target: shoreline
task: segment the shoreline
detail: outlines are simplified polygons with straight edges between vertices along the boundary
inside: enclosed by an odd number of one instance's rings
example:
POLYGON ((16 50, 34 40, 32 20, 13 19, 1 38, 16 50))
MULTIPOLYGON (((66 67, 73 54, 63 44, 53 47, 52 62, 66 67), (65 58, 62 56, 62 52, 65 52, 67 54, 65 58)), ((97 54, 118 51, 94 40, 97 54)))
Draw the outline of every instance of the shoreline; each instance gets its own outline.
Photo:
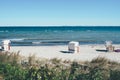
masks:
MULTIPOLYGON (((49 46, 11 46, 11 48, 10 52, 16 52, 20 51, 20 53, 19 54, 23 56, 28 57, 31 55, 34 55, 39 58, 44 58, 49 59, 56 58, 64 60, 79 61, 90 61, 95 58, 100 57, 104 57, 110 60, 111 61, 113 61, 120 62, 120 52, 105 52, 104 49, 105 51, 105 47, 106 46, 97 44, 95 45, 80 45, 80 52, 78 53, 67 53, 68 49, 68 46, 66 45, 49 46)), ((120 49, 120 45, 116 45, 112 44, 115 46, 115 49, 120 49)))

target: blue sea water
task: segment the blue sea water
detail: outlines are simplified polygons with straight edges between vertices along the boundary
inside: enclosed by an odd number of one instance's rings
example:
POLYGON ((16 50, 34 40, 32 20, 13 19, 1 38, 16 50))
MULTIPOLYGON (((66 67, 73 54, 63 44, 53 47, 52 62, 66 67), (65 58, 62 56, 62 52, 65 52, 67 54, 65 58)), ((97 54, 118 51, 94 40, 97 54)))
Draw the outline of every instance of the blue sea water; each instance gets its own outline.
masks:
POLYGON ((2 40, 9 39, 11 40, 11 45, 14 46, 34 46, 51 45, 64 45, 68 44, 69 41, 79 41, 80 44, 105 44, 103 43, 107 40, 111 40, 114 44, 120 44, 120 27, 118 26, 100 26, 53 26, 47 27, 31 26, 23 27, 25 26, 14 27, 16 26, 4 27, 1 26, 0 29, 0 43, 2 40))

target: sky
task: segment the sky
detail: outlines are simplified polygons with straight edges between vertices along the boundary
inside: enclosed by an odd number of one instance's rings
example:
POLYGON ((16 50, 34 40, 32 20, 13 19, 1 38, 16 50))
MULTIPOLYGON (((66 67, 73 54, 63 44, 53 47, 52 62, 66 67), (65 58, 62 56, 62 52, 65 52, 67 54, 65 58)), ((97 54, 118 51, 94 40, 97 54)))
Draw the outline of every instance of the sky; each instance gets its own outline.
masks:
POLYGON ((120 26, 120 0, 0 0, 0 26, 120 26))

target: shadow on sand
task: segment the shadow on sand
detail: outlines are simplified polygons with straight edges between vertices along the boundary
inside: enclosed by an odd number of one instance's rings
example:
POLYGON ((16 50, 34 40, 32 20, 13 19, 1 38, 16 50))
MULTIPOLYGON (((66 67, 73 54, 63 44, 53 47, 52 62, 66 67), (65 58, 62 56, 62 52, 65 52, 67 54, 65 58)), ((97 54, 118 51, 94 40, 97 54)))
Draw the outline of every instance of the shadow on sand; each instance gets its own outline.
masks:
POLYGON ((0 51, 5 51, 2 49, 0 49, 0 51))
POLYGON ((107 50, 100 49, 96 49, 96 51, 103 52, 107 52, 107 50))
POLYGON ((63 53, 67 53, 72 54, 74 52, 66 51, 59 51, 63 53))

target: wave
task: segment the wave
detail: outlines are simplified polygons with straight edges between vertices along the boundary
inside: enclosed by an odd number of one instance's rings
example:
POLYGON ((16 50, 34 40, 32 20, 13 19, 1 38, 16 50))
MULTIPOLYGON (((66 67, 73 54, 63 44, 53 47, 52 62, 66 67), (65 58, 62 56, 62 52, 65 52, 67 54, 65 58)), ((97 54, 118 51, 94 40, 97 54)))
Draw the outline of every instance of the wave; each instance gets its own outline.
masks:
MULTIPOLYGON (((45 41, 12 41, 12 45, 21 45, 19 46, 24 45, 26 46, 31 45, 54 45, 65 44, 69 42, 67 41, 62 41, 52 40, 49 40, 45 41)), ((18 40, 18 39, 17 38, 17 40, 18 40)))
POLYGON ((87 30, 87 32, 91 32, 93 30, 87 30))
POLYGON ((51 40, 47 41, 43 41, 40 43, 68 43, 70 41, 64 40, 65 41, 61 40, 51 40))
POLYGON ((41 42, 32 42, 32 44, 41 44, 41 42))
POLYGON ((55 39, 45 38, 26 38, 23 40, 32 40, 43 41, 49 40, 53 40, 55 39))
POLYGON ((26 40, 22 38, 18 39, 17 38, 15 39, 10 39, 8 40, 15 41, 22 41, 26 40))
MULTIPOLYGON (((12 43, 12 45, 23 46, 37 46, 50 45, 66 45, 71 41, 73 40, 44 40, 46 41, 42 40, 44 41, 12 41, 11 45, 12 43)), ((99 43, 103 43, 103 40, 102 42, 98 42, 95 40, 74 40, 77 41, 81 44, 92 44, 99 43)))
POLYGON ((0 31, 1 32, 10 32, 7 30, 3 31, 0 31))
POLYGON ((0 32, 4 32, 5 31, 0 31, 0 32))

